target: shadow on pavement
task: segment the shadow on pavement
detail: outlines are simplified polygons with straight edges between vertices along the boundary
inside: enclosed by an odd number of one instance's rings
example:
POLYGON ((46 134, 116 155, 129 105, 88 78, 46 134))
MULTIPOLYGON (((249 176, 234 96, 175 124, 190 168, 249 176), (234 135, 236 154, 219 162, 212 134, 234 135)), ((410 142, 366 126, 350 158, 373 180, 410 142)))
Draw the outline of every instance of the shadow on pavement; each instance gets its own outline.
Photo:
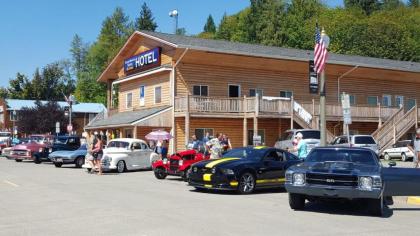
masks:
MULTIPOLYGON (((195 189, 188 190, 191 192, 204 193, 214 194, 225 195, 231 195, 244 196, 233 190, 222 190, 204 189, 199 189, 193 188, 195 189)), ((268 189, 258 189, 253 192, 253 193, 247 195, 258 195, 265 194, 282 193, 286 193, 286 190, 283 188, 272 188, 268 189)))
MULTIPOLYGON (((365 205, 357 202, 331 202, 325 201, 327 202, 310 202, 306 204, 304 211, 319 213, 329 214, 334 215, 344 215, 361 216, 376 217, 369 214, 365 205)), ((380 218, 390 218, 393 214, 394 209, 385 206, 384 215, 380 218)))

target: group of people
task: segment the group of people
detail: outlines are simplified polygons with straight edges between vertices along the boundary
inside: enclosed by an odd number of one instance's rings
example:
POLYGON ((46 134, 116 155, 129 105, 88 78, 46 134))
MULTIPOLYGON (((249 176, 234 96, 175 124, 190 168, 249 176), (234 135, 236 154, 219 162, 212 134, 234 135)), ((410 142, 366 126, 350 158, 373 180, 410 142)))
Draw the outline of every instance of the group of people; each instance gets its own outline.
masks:
POLYGON ((103 148, 105 144, 106 146, 107 140, 111 140, 112 138, 108 139, 104 133, 102 132, 95 132, 89 131, 91 132, 85 132, 81 135, 85 140, 85 144, 87 149, 87 153, 86 158, 88 161, 91 167, 91 169, 89 173, 93 173, 97 170, 98 171, 98 175, 102 175, 102 168, 101 161, 103 154, 103 148))
POLYGON ((287 151, 297 153, 298 158, 305 160, 308 153, 307 146, 307 145, 303 137, 302 133, 298 132, 295 136, 293 142, 292 141, 293 146, 292 148, 288 148, 287 151))
POLYGON ((160 159, 167 159, 168 153, 169 141, 167 140, 161 140, 155 141, 153 140, 149 140, 149 144, 150 148, 154 150, 154 152, 158 154, 160 157, 160 159))
POLYGON ((191 139, 187 145, 187 149, 192 149, 210 156, 211 159, 221 158, 223 154, 232 148, 231 142, 227 134, 219 133, 216 136, 212 137, 208 131, 203 138, 202 139, 202 140, 197 139, 197 135, 193 135, 192 134, 191 139))

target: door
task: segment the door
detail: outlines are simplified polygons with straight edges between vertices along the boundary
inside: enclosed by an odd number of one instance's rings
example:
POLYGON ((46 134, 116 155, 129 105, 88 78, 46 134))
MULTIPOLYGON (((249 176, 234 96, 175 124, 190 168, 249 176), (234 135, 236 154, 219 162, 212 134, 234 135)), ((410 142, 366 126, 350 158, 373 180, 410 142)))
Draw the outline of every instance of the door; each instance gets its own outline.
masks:
POLYGON ((286 156, 287 155, 284 151, 272 149, 263 158, 261 166, 259 170, 260 178, 256 180, 257 185, 263 186, 267 186, 280 185, 284 184, 285 178, 284 180, 285 174, 285 164, 287 159, 286 156))
POLYGON ((385 187, 384 192, 384 196, 420 196, 420 170, 415 168, 409 168, 387 167, 383 167, 382 170, 382 180, 385 187))
POLYGON ((131 151, 131 160, 132 164, 131 165, 134 169, 138 169, 142 168, 142 160, 141 156, 142 156, 141 148, 141 144, 137 142, 133 142, 132 144, 131 151))
POLYGON ((139 154, 139 161, 141 168, 150 168, 151 166, 150 159, 151 151, 147 146, 146 144, 142 143, 141 144, 140 143, 141 147, 139 154))

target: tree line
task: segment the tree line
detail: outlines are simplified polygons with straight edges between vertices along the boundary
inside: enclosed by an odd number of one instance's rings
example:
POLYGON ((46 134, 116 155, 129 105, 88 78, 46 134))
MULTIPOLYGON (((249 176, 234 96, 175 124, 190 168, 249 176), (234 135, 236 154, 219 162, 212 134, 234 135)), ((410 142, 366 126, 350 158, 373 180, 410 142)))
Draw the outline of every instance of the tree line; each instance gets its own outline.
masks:
MULTIPOLYGON (((224 14, 217 26, 211 14, 208 17, 201 32, 196 37, 292 48, 312 50, 314 46, 314 34, 316 22, 324 28, 331 39, 329 51, 337 53, 420 62, 420 13, 419 0, 410 0, 405 3, 399 0, 344 0, 344 7, 330 8, 319 0, 250 0, 250 6, 235 14, 230 15, 224 14)), ((139 11, 138 17, 132 21, 124 12, 122 8, 118 7, 114 10, 113 14, 105 18, 96 41, 87 44, 77 33, 72 40, 70 50, 72 59, 52 63, 35 72, 31 80, 24 75, 18 72, 15 78, 11 79, 8 88, 0 88, 0 97, 27 99, 62 100, 64 94, 74 93, 79 102, 106 102, 106 85, 98 83, 96 80, 132 33, 136 30, 144 30, 155 31, 158 26, 155 21, 152 12, 144 2, 139 11)), ((181 28, 176 32, 181 35, 186 33, 185 28, 181 28)))

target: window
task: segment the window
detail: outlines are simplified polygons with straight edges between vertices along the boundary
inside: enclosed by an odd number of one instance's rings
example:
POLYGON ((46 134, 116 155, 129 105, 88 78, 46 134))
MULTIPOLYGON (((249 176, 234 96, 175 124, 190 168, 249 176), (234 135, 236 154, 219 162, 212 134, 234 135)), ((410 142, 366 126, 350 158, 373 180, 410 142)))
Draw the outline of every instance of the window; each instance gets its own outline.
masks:
POLYGON ((249 92, 249 96, 251 97, 255 97, 257 93, 259 96, 260 97, 264 96, 263 95, 263 90, 261 89, 250 89, 249 92))
POLYGON ((397 96, 399 95, 395 96, 395 105, 399 107, 403 107, 404 105, 404 96, 397 96))
POLYGON ((126 108, 131 108, 132 106, 132 93, 127 93, 126 98, 126 108))
POLYGON ((277 151, 273 150, 274 151, 270 151, 264 158, 265 161, 281 161, 279 156, 278 155, 277 151))
POLYGON ((369 136, 356 136, 355 139, 355 144, 376 144, 375 139, 374 141, 373 137, 369 136))
POLYGON ((96 114, 94 113, 90 113, 89 112, 88 117, 89 122, 93 120, 95 118, 96 114))
POLYGON ((141 144, 139 143, 133 143, 132 146, 133 149, 136 150, 141 150, 142 148, 141 149, 141 144))
POLYGON ((198 140, 203 140, 203 139, 208 131, 209 135, 209 136, 213 137, 213 129, 211 128, 197 128, 196 130, 195 128, 195 133, 194 133, 196 136, 198 140))
POLYGON ((154 92, 154 102, 155 104, 160 103, 161 103, 161 86, 157 86, 159 87, 155 87, 154 92))
POLYGON ((229 85, 228 88, 229 92, 228 90, 229 97, 240 97, 240 86, 238 85, 229 85))
POLYGON ((140 85, 139 92, 139 100, 140 106, 144 106, 145 104, 145 87, 143 84, 141 87, 140 85))
POLYGON ((18 120, 17 113, 16 111, 10 111, 10 118, 9 116, 10 120, 11 121, 17 121, 18 120))
POLYGON ((356 99, 355 95, 349 95, 350 105, 355 105, 356 99))
MULTIPOLYGON (((248 130, 248 145, 253 145, 253 141, 254 131, 252 130, 248 130)), ((261 144, 264 145, 265 143, 265 130, 261 129, 259 129, 258 132, 258 136, 261 136, 261 144)))
POLYGON ((392 106, 392 96, 390 95, 383 95, 382 101, 382 105, 385 106, 392 106))
POLYGON ((416 103, 415 99, 408 99, 406 105, 406 109, 408 110, 414 107, 416 103))
POLYGON ((378 97, 376 96, 368 96, 367 99, 367 104, 371 106, 377 106, 378 104, 378 97))
POLYGON ((208 96, 208 86, 206 85, 194 85, 193 88, 193 95, 196 96, 208 96))
POLYGON ((280 97, 287 98, 291 98, 293 96, 293 92, 291 91, 280 91, 280 97))

